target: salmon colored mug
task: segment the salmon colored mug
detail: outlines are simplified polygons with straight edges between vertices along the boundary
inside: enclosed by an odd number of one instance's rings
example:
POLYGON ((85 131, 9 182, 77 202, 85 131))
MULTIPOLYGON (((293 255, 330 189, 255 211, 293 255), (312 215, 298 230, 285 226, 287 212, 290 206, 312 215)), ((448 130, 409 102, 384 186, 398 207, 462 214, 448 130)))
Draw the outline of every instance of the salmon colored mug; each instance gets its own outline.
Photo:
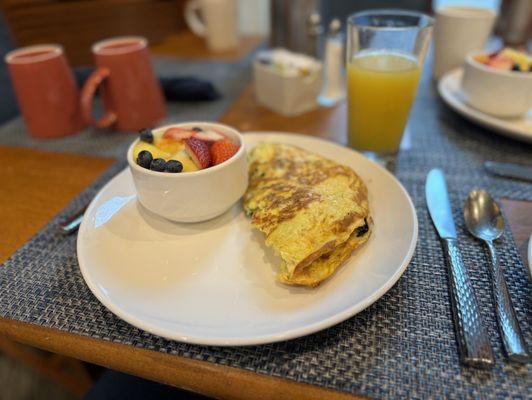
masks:
POLYGON ((20 48, 8 53, 5 58, 11 77, 21 112, 31 135, 40 138, 50 138, 63 136, 74 133, 82 129, 84 125, 79 104, 79 94, 74 77, 61 46, 52 44, 45 44, 20 48))
POLYGON ((121 131, 137 131, 143 128, 155 126, 162 119, 166 116, 166 109, 161 88, 153 70, 146 39, 141 37, 120 37, 97 42, 91 47, 97 68, 87 80, 82 90, 81 99, 81 106, 85 122, 102 128, 111 126, 115 129, 121 131), (106 111, 104 116, 96 121, 92 116, 93 100, 96 90, 101 85, 103 101, 106 111))

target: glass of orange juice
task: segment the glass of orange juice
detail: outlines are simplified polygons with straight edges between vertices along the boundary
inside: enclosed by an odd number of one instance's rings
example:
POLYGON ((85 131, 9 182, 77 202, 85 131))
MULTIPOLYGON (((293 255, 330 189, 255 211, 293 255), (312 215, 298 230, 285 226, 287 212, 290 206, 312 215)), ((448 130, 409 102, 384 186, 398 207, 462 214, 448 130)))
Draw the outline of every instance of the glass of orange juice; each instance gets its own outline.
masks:
POLYGON ((433 27, 433 18, 421 13, 390 9, 382 10, 371 10, 354 14, 348 18, 347 62, 348 90, 348 141, 350 146, 378 158, 383 158, 395 155, 398 151, 408 117, 416 92, 423 64, 431 39, 433 27))

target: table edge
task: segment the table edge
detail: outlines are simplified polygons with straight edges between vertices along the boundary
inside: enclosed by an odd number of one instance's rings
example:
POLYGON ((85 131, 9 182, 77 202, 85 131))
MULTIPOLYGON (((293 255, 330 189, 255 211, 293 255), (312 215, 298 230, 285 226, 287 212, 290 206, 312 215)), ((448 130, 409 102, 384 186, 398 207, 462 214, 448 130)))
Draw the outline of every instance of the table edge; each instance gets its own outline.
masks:
POLYGON ((116 370, 209 396, 226 399, 243 400, 251 398, 258 400, 290 400, 295 398, 316 399, 361 400, 367 398, 278 377, 271 376, 241 369, 140 348, 65 332, 55 329, 0 317, 0 334, 14 341, 116 370))

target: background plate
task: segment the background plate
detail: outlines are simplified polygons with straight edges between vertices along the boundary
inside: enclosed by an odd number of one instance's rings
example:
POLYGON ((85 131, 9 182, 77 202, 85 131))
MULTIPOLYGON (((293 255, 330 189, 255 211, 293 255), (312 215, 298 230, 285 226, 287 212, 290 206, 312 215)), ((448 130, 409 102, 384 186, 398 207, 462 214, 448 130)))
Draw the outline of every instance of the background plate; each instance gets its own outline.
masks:
POLYGON ((438 84, 438 91, 444 102, 461 115, 493 131, 512 138, 532 143, 532 110, 523 118, 514 118, 504 119, 495 117, 484 113, 468 105, 465 101, 461 86, 463 72, 463 68, 459 68, 451 71, 444 75, 440 80, 438 84))
POLYGON ((252 229, 239 204, 223 215, 210 221, 194 224, 176 224, 151 214, 137 203, 130 171, 126 169, 113 178, 93 200, 86 213, 78 234, 77 250, 80 269, 87 284, 96 297, 117 316, 137 327, 169 339, 207 345, 251 345, 290 339, 312 333, 340 322, 363 310, 383 295, 401 276, 413 255, 417 238, 417 218, 410 197, 393 175, 355 151, 324 140, 292 134, 257 132, 244 135, 248 149, 261 141, 268 141, 294 144, 352 167, 365 181, 369 189, 370 206, 375 225, 373 234, 366 244, 359 249, 333 277, 315 289, 288 287, 274 281, 279 259, 265 246, 262 234, 252 229))

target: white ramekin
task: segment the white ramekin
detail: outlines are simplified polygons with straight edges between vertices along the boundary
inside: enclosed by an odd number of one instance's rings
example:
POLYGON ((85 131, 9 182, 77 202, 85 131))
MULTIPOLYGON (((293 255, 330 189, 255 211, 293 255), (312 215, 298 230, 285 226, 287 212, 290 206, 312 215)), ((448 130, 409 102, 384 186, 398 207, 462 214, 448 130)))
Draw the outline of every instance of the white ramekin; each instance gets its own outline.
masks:
POLYGON ((226 211, 241 198, 247 188, 248 180, 247 165, 245 144, 241 135, 237 130, 226 125, 207 122, 188 122, 164 126, 153 130, 155 135, 173 126, 188 128, 197 126, 219 130, 240 145, 238 152, 230 159, 218 165, 197 171, 184 173, 168 173, 152 171, 139 166, 133 158, 133 150, 139 139, 133 142, 127 151, 127 158, 137 192, 139 202, 150 211, 169 220, 188 223, 204 221, 220 215, 226 211))
POLYGON ((475 51, 466 55, 464 74, 462 83, 462 87, 465 98, 468 103, 475 108, 485 113, 498 117, 518 117, 526 114, 532 106, 532 73, 528 72, 506 71, 497 69, 483 64, 475 60, 474 57, 482 52, 475 51))

